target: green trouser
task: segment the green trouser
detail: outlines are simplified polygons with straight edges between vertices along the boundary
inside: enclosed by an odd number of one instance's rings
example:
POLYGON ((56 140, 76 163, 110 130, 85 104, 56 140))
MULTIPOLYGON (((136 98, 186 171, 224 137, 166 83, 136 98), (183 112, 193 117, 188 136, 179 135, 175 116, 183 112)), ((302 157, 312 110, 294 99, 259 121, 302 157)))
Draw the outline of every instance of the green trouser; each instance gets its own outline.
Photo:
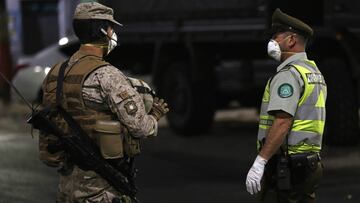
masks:
POLYGON ((266 203, 270 202, 275 203, 315 203, 315 192, 322 176, 323 168, 321 162, 317 162, 317 167, 311 169, 309 168, 304 168, 303 173, 299 174, 291 171, 291 190, 279 190, 276 185, 276 168, 275 163, 269 163, 274 166, 266 167, 262 184, 262 190, 258 193, 257 198, 257 202, 266 203))

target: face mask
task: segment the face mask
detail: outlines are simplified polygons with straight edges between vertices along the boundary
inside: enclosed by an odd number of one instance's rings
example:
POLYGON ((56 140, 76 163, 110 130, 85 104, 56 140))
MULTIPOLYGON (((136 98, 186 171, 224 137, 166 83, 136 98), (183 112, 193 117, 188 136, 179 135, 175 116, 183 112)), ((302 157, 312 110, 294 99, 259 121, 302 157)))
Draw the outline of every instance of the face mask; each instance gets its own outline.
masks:
POLYGON ((109 39, 108 50, 107 54, 108 54, 113 50, 114 50, 117 45, 117 36, 115 32, 113 32, 113 33, 110 40, 109 39))
POLYGON ((276 60, 276 61, 280 61, 281 60, 281 56, 282 52, 279 44, 280 43, 290 37, 292 35, 290 35, 288 36, 279 42, 275 41, 277 40, 272 39, 268 42, 267 51, 269 56, 276 60))
POLYGON ((281 50, 278 42, 272 39, 268 42, 267 48, 267 52, 269 56, 277 61, 280 61, 281 59, 281 50))
POLYGON ((101 29, 102 34, 103 33, 109 38, 110 38, 110 39, 108 43, 107 50, 107 55, 113 50, 114 50, 117 45, 117 36, 115 32, 114 31, 111 37, 109 37, 108 37, 107 32, 103 29, 101 29))

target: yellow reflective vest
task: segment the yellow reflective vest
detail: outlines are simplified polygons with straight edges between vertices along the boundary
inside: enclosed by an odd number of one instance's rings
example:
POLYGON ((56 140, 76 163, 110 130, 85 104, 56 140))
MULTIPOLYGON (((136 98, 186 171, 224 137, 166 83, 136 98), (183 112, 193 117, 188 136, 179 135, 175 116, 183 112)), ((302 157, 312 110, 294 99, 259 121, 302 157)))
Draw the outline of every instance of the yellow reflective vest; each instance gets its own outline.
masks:
MULTIPOLYGON (((324 129, 326 112, 325 109, 325 105, 327 94, 327 87, 323 76, 317 67, 314 61, 306 60, 299 60, 293 62, 288 65, 294 67, 300 74, 304 83, 304 90, 299 100, 297 110, 294 116, 294 122, 287 136, 285 144, 287 143, 288 153, 293 154, 311 152, 318 152, 321 150, 321 146, 324 129)), ((260 116, 258 138, 258 150, 260 145, 260 143, 266 136, 274 121, 274 116, 269 115, 267 111, 270 99, 270 88, 271 78, 267 83, 262 101, 260 116)))

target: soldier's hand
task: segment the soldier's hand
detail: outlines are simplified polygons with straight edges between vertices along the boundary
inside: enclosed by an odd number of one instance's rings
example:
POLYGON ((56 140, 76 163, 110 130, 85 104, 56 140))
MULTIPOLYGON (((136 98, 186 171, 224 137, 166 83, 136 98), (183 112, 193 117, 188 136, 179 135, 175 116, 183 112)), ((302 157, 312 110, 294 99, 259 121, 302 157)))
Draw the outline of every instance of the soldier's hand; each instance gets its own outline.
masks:
POLYGON ((151 111, 150 110, 150 115, 152 115, 158 120, 164 116, 165 114, 169 112, 168 104, 162 99, 160 99, 157 97, 155 97, 153 101, 153 105, 151 111))

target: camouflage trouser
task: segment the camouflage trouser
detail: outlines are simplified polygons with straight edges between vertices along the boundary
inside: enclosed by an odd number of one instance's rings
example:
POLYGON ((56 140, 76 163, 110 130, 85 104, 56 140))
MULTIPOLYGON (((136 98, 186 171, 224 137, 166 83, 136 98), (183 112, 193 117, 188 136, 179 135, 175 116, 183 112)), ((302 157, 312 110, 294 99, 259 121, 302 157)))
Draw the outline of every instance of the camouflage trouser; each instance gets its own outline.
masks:
POLYGON ((321 179, 322 175, 323 168, 321 163, 319 161, 317 168, 314 170, 308 171, 305 177, 301 181, 297 183, 292 185, 292 190, 278 190, 276 187, 276 183, 274 183, 274 179, 273 174, 269 174, 266 170, 265 172, 263 181, 262 185, 262 189, 257 196, 257 202, 266 203, 315 203, 315 192, 321 179))
POLYGON ((110 186, 107 182, 94 172, 92 171, 84 171, 75 166, 73 170, 70 175, 60 175, 60 180, 58 190, 57 198, 56 202, 59 203, 120 203, 131 203, 131 199, 126 196, 121 194, 110 186), (120 201, 113 200, 117 197, 120 201))

